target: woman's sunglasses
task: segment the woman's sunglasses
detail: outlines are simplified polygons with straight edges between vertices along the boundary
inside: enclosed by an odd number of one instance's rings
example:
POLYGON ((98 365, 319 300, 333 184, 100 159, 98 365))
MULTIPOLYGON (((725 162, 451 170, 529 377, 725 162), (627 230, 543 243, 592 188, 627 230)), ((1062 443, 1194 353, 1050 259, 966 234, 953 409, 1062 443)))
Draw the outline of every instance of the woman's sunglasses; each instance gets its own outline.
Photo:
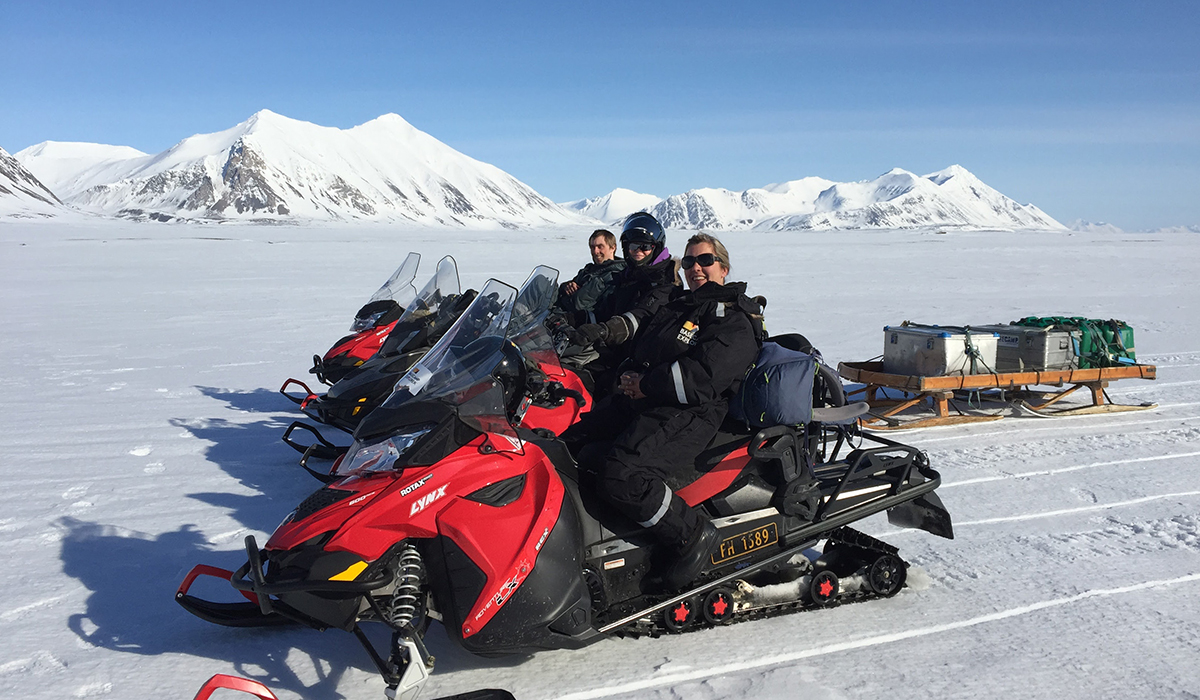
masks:
POLYGON ((634 251, 651 252, 655 247, 653 243, 630 243, 625 246, 627 250, 634 251))
POLYGON ((681 258, 681 265, 682 269, 690 269, 693 265, 698 263, 702 267, 707 267, 722 261, 711 253, 706 253, 696 256, 687 255, 681 258))

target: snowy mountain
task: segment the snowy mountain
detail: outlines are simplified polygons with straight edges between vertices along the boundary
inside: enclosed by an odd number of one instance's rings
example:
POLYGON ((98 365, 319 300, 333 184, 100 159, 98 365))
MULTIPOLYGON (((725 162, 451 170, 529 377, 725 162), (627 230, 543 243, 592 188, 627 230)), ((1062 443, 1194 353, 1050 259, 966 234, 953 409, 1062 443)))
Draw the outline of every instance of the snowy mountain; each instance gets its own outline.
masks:
POLYGON ((949 227, 1016 229, 1061 229, 1066 228, 1033 205, 1021 205, 987 185, 958 165, 922 177, 897 168, 873 180, 843 183, 812 177, 740 191, 704 188, 664 198, 620 188, 600 197, 557 205, 502 170, 462 154, 391 113, 346 130, 290 119, 264 109, 228 131, 191 136, 160 154, 147 154, 132 148, 84 143, 45 142, 16 153, 16 162, 69 205, 86 212, 137 219, 254 220, 293 221, 334 220, 406 221, 454 226, 514 228, 550 224, 616 223, 632 212, 648 209, 670 229, 747 229, 771 231, 882 228, 949 227))
POLYGON ((723 189, 699 189, 666 198, 650 209, 668 228, 705 229, 805 230, 883 228, 909 228, 931 226, 1018 229, 1064 229, 1065 227, 1033 205, 1022 205, 991 188, 961 166, 956 165, 921 177, 897 167, 873 180, 847 183, 837 183, 814 177, 737 192, 723 189))
POLYGON ((1068 226, 1070 230, 1078 232, 1095 233, 1101 232, 1106 233, 1125 233, 1122 229, 1112 224, 1104 222, 1092 222, 1081 219, 1077 219, 1068 226))
POLYGON ((66 199, 97 185, 107 184, 121 177, 134 162, 144 162, 152 156, 130 147, 78 142, 65 142, 47 141, 17 152, 14 157, 26 167, 37 172, 39 179, 50 189, 66 199))
POLYGON ((60 199, 15 158, 0 147, 0 216, 52 216, 62 208, 60 199))
POLYGON ((612 222, 619 221, 631 213, 638 211, 648 210, 662 200, 655 195, 638 193, 624 188, 618 188, 603 196, 560 204, 565 208, 604 222, 612 222))
POLYGON ((389 114, 346 130, 299 121, 263 109, 239 125, 221 132, 191 136, 158 155, 143 154, 133 149, 87 144, 43 143, 18 154, 29 171, 44 175, 59 186, 65 202, 88 212, 152 219, 357 220, 410 221, 434 224, 513 227, 551 223, 582 223, 584 219, 563 209, 498 168, 466 156, 407 123, 399 115, 389 114))
POLYGON ((1194 225, 1163 227, 1150 232, 1157 233, 1200 233, 1200 224, 1194 225))

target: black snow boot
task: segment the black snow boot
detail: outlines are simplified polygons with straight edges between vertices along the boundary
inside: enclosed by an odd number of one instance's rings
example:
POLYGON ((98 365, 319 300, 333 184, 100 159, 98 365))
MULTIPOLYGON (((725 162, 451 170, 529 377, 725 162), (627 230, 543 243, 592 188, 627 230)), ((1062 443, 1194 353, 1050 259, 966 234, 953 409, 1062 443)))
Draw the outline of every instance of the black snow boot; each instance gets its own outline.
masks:
POLYGON ((662 585, 665 590, 673 591, 682 589, 692 583, 709 563, 712 555, 717 552, 721 541, 719 531, 710 521, 705 520, 685 545, 678 552, 673 562, 667 567, 662 576, 662 585))

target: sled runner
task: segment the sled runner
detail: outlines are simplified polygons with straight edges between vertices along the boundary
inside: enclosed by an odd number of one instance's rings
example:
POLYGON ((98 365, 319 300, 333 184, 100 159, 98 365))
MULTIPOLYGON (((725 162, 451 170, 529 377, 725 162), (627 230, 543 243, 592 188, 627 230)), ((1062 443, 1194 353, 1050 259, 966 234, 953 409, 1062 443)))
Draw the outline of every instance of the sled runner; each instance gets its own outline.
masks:
POLYGON ((847 393, 851 396, 863 396, 873 410, 860 421, 863 426, 872 430, 893 430, 1000 420, 1003 416, 998 414, 962 413, 951 415, 950 408, 956 397, 971 402, 996 398, 1008 404, 1042 416, 1065 416, 1153 409, 1157 404, 1124 405, 1112 403, 1105 390, 1111 381, 1128 378, 1156 379, 1155 365, 1126 365, 1097 368, 935 376, 885 374, 882 362, 839 362, 838 372, 844 379, 864 385, 847 393), (1092 403, 1063 409, 1055 404, 1081 388, 1089 389, 1092 403), (935 416, 922 418, 905 418, 900 415, 908 409, 923 405, 927 400, 935 416), (1065 387, 1069 388, 1051 392, 1034 392, 1029 387, 1044 386, 1065 387), (900 399, 888 395, 888 389, 900 391, 900 399))

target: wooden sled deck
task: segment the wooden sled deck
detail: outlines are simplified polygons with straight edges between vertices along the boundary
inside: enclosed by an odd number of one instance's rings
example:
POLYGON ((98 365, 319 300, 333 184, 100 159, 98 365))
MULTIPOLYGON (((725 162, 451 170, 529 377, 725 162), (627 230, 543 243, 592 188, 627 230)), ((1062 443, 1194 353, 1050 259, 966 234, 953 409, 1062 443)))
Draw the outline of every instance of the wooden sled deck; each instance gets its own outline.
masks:
POLYGON ((1111 381, 1129 378, 1156 380, 1156 367, 1152 365, 1134 365, 1089 369, 1058 370, 940 376, 901 375, 885 373, 881 361, 839 363, 838 372, 846 380, 863 384, 861 388, 848 392, 848 397, 861 395, 873 410, 859 421, 863 427, 875 430, 892 430, 999 420, 1004 416, 997 414, 962 413, 950 415, 951 402, 957 394, 969 402, 985 397, 993 401, 997 395, 1005 403, 1042 416, 1063 416, 1153 409, 1157 404, 1125 405, 1112 403, 1104 391, 1111 381), (1092 404, 1067 408, 1054 407, 1059 401, 1084 386, 1090 390, 1092 404), (900 417, 900 413, 923 403, 928 400, 935 415, 931 417, 900 417), (1028 389, 1035 386, 1061 387, 1071 385, 1058 391, 1038 392, 1028 389), (888 397, 887 389, 903 392, 902 398, 888 397))

